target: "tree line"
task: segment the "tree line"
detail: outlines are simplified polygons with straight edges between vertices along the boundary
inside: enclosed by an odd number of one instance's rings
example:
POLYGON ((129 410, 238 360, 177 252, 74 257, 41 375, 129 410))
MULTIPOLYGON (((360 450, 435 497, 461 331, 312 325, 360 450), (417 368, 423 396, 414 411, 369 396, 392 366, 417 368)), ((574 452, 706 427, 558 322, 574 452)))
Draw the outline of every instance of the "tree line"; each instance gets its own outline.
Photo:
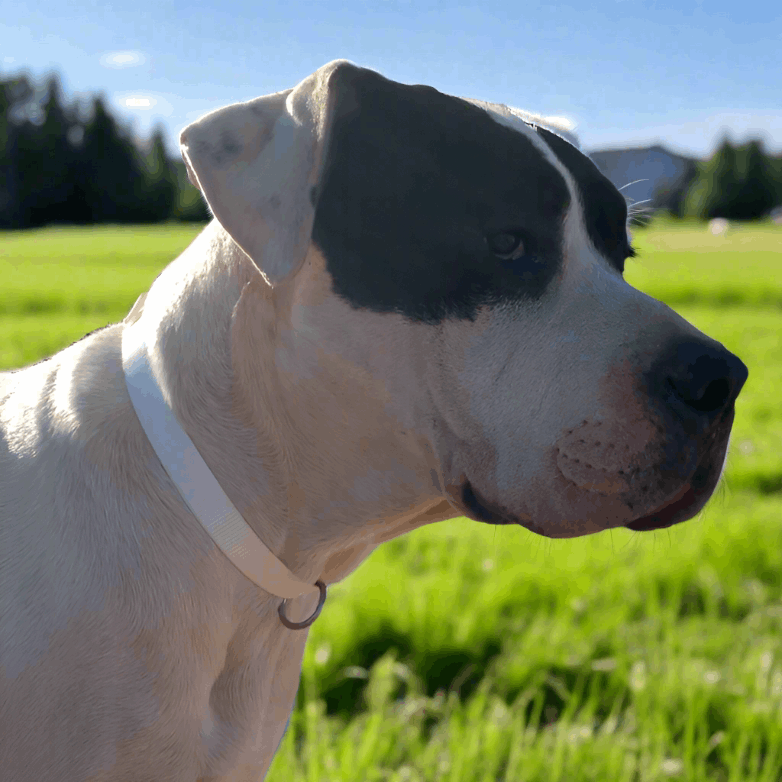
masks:
MULTIPOLYGON (((173 220, 206 221, 210 215, 198 190, 189 183, 182 160, 168 158, 162 128, 156 127, 149 143, 142 147, 134 142, 129 129, 112 116, 102 96, 94 96, 88 103, 64 101, 58 76, 54 73, 40 85, 24 75, 0 79, 0 228, 31 228, 49 224, 146 223, 173 220)), ((654 203, 677 216, 705 219, 720 217, 736 220, 750 220, 764 217, 773 207, 782 204, 782 157, 767 156, 758 140, 735 148, 726 137, 712 158, 702 163, 693 161, 684 177, 669 190, 658 191, 654 203)))
POLYGON ((756 220, 767 216, 772 209, 782 205, 782 157, 765 154, 761 141, 753 140, 735 147, 726 136, 712 156, 707 161, 690 161, 683 175, 673 185, 665 184, 656 191, 653 199, 655 208, 666 211, 677 217, 686 217, 707 220, 718 217, 734 220, 756 220))
POLYGON ((0 79, 0 228, 31 228, 49 224, 148 223, 170 220, 206 221, 209 215, 199 191, 189 183, 183 162, 168 158, 162 128, 156 127, 149 142, 143 148, 134 142, 129 128, 113 117, 102 96, 94 96, 88 103, 64 100, 58 76, 50 75, 41 87, 25 75, 0 79))
POLYGON ((733 146, 726 137, 713 156, 697 166, 697 173, 683 197, 681 204, 681 215, 706 219, 721 217, 734 220, 752 220, 765 217, 771 209, 782 204, 782 157, 775 157, 765 154, 761 141, 753 140, 741 146, 733 146))

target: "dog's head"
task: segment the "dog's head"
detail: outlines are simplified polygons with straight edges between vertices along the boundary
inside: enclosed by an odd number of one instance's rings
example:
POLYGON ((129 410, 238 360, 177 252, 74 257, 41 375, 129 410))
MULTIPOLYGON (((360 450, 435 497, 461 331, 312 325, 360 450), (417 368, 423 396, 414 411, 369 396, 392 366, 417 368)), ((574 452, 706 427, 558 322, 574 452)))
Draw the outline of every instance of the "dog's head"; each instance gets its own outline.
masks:
POLYGON ((518 523, 549 537, 570 537, 617 526, 653 530, 694 516, 714 491, 724 462, 737 396, 748 374, 743 362, 663 305, 627 285, 622 276, 625 260, 633 254, 626 229, 627 209, 622 195, 574 145, 517 110, 444 95, 430 87, 401 85, 341 60, 325 66, 291 90, 216 111, 183 130, 181 141, 187 168, 223 227, 254 262, 278 296, 289 303, 284 327, 304 336, 326 360, 312 369, 367 390, 353 414, 383 417, 385 442, 414 437, 418 451, 432 461, 432 483, 460 514, 491 523, 518 523))

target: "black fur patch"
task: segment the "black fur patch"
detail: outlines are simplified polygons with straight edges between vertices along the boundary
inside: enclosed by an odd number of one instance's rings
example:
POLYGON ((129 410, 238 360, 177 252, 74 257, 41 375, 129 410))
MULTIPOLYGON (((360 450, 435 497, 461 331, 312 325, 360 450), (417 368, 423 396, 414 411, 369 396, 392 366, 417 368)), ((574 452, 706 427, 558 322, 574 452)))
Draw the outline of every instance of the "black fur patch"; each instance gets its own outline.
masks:
POLYGON ((634 254, 627 237, 627 206, 624 198, 612 183, 599 170, 592 160, 567 141, 542 127, 537 127, 538 132, 557 157, 570 172, 580 193, 584 212, 584 219, 589 238, 596 249, 621 273, 624 269, 624 260, 634 254))
POLYGON ((355 307, 380 312, 396 312, 416 321, 436 323, 446 318, 473 319, 479 307, 508 301, 533 300, 542 296, 561 268, 563 219, 571 198, 565 180, 523 133, 498 123, 483 109, 429 87, 397 84, 371 71, 344 64, 334 74, 335 114, 318 196, 312 239, 326 258, 335 293, 355 307), (503 232, 521 234, 525 254, 513 261, 504 261, 491 252, 485 237, 503 232))

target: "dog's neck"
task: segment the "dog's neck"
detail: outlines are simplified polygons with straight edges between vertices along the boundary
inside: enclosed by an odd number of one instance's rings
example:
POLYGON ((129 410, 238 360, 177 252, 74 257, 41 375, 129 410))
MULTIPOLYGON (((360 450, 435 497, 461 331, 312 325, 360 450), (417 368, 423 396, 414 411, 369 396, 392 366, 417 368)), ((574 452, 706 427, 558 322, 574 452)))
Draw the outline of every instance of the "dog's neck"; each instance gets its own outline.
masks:
MULTIPOLYGON (((345 367, 320 367, 318 335, 292 325, 290 298, 301 297, 299 292, 272 291, 250 261, 214 221, 162 275, 126 318, 126 325, 145 318, 144 331, 157 335, 147 349, 175 414, 226 494, 259 538, 301 581, 333 583, 345 577, 380 543, 424 524, 453 516, 450 506, 423 482, 430 474, 413 447, 407 453, 393 445, 385 450, 388 429, 377 426, 383 412, 373 407, 360 378, 338 380, 345 367), (378 433, 362 445, 368 430, 378 433), (322 443, 332 443, 334 448, 324 453, 322 443)), ((232 620, 202 640, 215 658, 227 660, 211 687, 207 709, 203 740, 220 756, 238 759, 251 753, 267 767, 275 751, 294 700, 307 631, 285 629, 276 613, 281 599, 264 592, 235 570, 218 551, 202 566, 220 569, 204 583, 222 582, 231 598, 193 592, 192 600, 210 603, 219 614, 228 610, 232 620), (254 730, 254 748, 234 730, 240 727, 254 730), (237 681, 256 681, 256 689, 239 688, 237 681)), ((290 599, 285 612, 291 621, 301 621, 313 612, 318 595, 290 599)), ((206 532, 189 512, 182 513, 183 523, 190 523, 190 539, 204 541, 206 532)), ((306 320, 306 307, 298 312, 306 320)))
MULTIPOLYGON (((377 428, 383 416, 382 406, 373 409, 361 382, 348 381, 335 386, 335 375, 321 365, 319 336, 293 324, 292 308, 306 316, 306 305, 300 305, 301 291, 294 286, 273 290, 215 220, 185 252, 164 271, 143 302, 141 317, 155 319, 157 339, 149 348, 162 371, 175 414, 232 502, 263 542, 301 580, 310 583, 321 577, 327 584, 344 578, 381 542, 425 523, 451 517, 452 509, 433 491, 427 468, 414 448, 382 455, 389 467, 373 481, 371 459, 366 452, 366 432, 377 428), (396 464, 410 464, 413 478, 387 486, 396 464), (344 476, 369 474, 366 490, 345 483, 344 476), (322 443, 333 443, 333 450, 323 453, 322 443), (180 296, 172 301, 171 289, 178 290, 180 296)), ((388 420, 385 425, 392 430, 397 422, 388 420)))

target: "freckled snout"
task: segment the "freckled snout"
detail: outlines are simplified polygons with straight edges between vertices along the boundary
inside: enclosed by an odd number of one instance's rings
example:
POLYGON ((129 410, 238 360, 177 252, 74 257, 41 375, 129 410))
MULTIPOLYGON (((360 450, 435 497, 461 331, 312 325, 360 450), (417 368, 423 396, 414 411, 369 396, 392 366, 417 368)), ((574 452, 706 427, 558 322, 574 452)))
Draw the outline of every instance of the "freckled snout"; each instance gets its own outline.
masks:
POLYGON ((580 488, 606 495, 615 495, 626 491, 642 470, 645 455, 658 432, 647 420, 640 419, 620 427, 601 421, 584 420, 579 426, 569 430, 557 443, 557 465, 563 476, 580 488))

